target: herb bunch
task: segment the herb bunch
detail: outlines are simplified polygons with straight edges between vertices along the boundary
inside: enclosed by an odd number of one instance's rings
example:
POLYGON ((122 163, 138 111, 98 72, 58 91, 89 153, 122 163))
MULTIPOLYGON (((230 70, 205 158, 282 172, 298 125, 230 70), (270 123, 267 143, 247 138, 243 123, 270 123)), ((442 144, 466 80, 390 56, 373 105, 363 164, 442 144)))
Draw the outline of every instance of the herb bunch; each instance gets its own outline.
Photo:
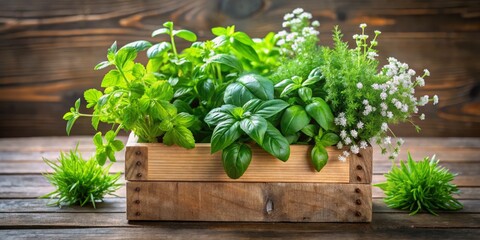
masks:
POLYGON ((455 176, 447 169, 438 165, 439 160, 435 160, 435 155, 431 159, 427 157, 422 160, 417 162, 413 160, 409 153, 407 162, 400 161, 400 167, 393 165, 391 170, 385 176, 387 181, 375 185, 383 190, 386 196, 383 201, 390 207, 410 211, 410 215, 414 215, 422 209, 432 214, 437 215, 434 211, 441 210, 459 210, 463 208, 462 204, 451 195, 459 193, 457 186, 451 183, 455 176))
POLYGON ((90 203, 95 207, 96 202, 102 201, 105 195, 111 195, 123 185, 116 183, 121 176, 121 173, 113 174, 109 174, 110 165, 104 167, 100 166, 94 158, 85 160, 78 151, 78 147, 74 150, 72 150, 68 153, 61 152, 57 162, 52 160, 44 159, 45 163, 55 171, 52 173, 45 173, 44 176, 56 189, 52 192, 41 197, 46 198, 55 199, 54 205, 60 206, 63 205, 78 205, 83 206, 90 203))

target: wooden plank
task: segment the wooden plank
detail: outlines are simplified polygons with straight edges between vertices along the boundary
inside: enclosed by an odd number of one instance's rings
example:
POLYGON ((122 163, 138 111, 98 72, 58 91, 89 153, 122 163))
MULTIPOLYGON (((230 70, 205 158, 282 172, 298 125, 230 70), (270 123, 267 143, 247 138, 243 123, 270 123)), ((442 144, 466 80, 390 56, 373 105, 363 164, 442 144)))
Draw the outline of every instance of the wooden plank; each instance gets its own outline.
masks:
MULTIPOLYGON (((29 174, 33 174, 50 173, 54 171, 45 163, 41 161, 6 161, 0 160, 0 174, 8 175, 29 174)), ((111 167, 109 172, 112 173, 124 172, 125 168, 124 161, 116 161, 111 167)))
MULTIPOLYGON (((480 181, 480 175, 467 176, 461 175, 460 176, 456 176, 452 183, 460 187, 479 187, 480 181)), ((386 178, 385 179, 384 175, 373 175, 373 183, 375 183, 384 182, 386 178)))
POLYGON ((297 226, 286 229, 281 229, 286 224, 274 225, 269 228, 264 228, 263 226, 251 225, 245 228, 238 227, 233 224, 215 226, 195 225, 191 224, 187 225, 181 224, 163 224, 156 227, 148 228, 73 228, 51 229, 28 229, 0 230, 0 238, 8 240, 11 239, 29 239, 33 238, 58 239, 68 239, 72 236, 82 236, 82 239, 143 239, 147 240, 154 239, 188 239, 194 236, 197 240, 236 239, 293 239, 304 240, 324 238, 327 239, 358 239, 359 234, 373 240, 384 240, 394 235, 397 240, 424 239, 445 239, 445 240, 462 238, 463 239, 475 239, 480 233, 480 229, 420 229, 410 228, 388 229, 373 229, 361 224, 356 224, 346 225, 342 224, 333 225, 321 225, 316 227, 305 228, 297 226))
POLYGON ((132 220, 170 220, 193 221, 256 221, 277 222, 281 221, 296 222, 367 222, 371 220, 372 209, 371 202, 371 186, 367 184, 337 184, 315 183, 238 183, 216 182, 127 182, 127 219, 132 220))
POLYGON ((472 230, 480 228, 480 214, 453 213, 436 216, 426 213, 422 213, 412 216, 405 213, 375 213, 371 223, 344 223, 340 224, 328 223, 256 223, 245 223, 237 222, 233 223, 201 222, 194 223, 188 222, 167 222, 159 221, 155 222, 147 221, 127 221, 124 213, 4 213, 0 215, 0 229, 25 228, 74 228, 91 227, 95 228, 102 227, 123 227, 131 230, 136 228, 144 230, 150 228, 171 228, 176 229, 183 228, 229 230, 227 229, 242 231, 255 230, 258 232, 266 231, 279 233, 286 232, 302 232, 347 231, 351 228, 358 231, 362 229, 366 231, 378 229, 400 229, 404 230, 418 228, 448 229, 461 228, 472 230))
POLYGON ((305 145, 290 145, 290 159, 285 162, 280 161, 256 145, 252 145, 252 160, 246 173, 238 180, 230 179, 225 173, 221 161, 221 153, 210 154, 210 144, 196 144, 194 149, 187 149, 177 146, 167 146, 163 144, 153 144, 137 143, 132 133, 127 145, 126 166, 126 179, 132 181, 142 180, 153 181, 225 181, 248 182, 323 182, 348 183, 354 177, 354 182, 363 183, 370 183, 371 169, 371 150, 362 151, 362 157, 355 160, 355 167, 351 163, 352 157, 346 162, 339 161, 338 157, 342 151, 332 147, 326 148, 329 155, 328 164, 319 172, 314 171, 310 158, 311 146, 305 145))
MULTIPOLYGON (((97 208, 96 209, 89 205, 84 207, 74 206, 53 207, 46 205, 50 202, 48 199, 0 199, 0 213, 60 213, 64 212, 75 213, 125 213, 126 209, 126 198, 107 198, 101 203, 97 203, 97 208)), ((437 214, 466 213, 480 213, 480 199, 468 200, 459 199, 459 201, 464 205, 463 209, 456 211, 437 210, 437 214)), ((389 208, 382 200, 384 199, 374 198, 372 202, 373 210, 373 214, 378 213, 406 213, 407 211, 389 208)))

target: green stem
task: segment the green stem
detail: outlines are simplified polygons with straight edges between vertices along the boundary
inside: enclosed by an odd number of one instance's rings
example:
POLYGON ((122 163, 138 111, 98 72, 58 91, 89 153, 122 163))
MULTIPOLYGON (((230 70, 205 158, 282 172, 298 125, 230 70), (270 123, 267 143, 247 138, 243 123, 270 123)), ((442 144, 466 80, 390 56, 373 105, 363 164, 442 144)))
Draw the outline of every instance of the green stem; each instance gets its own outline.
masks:
POLYGON ((220 86, 223 82, 223 78, 222 76, 220 64, 216 64, 216 69, 218 77, 218 79, 220 83, 220 86))
POLYGON ((122 69, 117 66, 117 69, 121 74, 127 86, 130 86, 130 84, 126 76, 122 70, 122 69))
POLYGON ((174 39, 173 30, 173 28, 171 28, 170 31, 170 36, 172 47, 175 57, 178 57, 178 55, 174 39))

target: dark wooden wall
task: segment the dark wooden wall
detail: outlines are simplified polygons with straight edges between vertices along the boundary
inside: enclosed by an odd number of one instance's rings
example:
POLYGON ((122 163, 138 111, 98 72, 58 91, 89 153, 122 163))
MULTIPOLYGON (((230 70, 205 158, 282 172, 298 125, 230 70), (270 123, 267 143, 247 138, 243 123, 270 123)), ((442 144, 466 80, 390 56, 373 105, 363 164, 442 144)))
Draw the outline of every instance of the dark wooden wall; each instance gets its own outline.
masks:
MULTIPOLYGON (((134 40, 143 39, 155 41, 149 37, 151 32, 167 20, 173 20, 177 26, 195 31, 202 40, 211 36, 209 29, 214 26, 235 24, 239 30, 245 31, 256 37, 260 37, 271 31, 279 31, 284 13, 300 6, 311 12, 321 23, 321 44, 331 44, 330 32, 334 25, 339 24, 349 39, 362 22, 368 23, 370 30, 377 29, 382 31, 380 42, 380 56, 384 59, 388 56, 393 56, 408 63, 418 72, 428 67, 433 75, 427 79, 427 85, 419 94, 439 94, 441 101, 439 106, 429 106, 426 110, 427 120, 419 122, 424 134, 417 135, 410 125, 399 125, 395 130, 402 136, 480 136, 480 2, 473 0, 371 0, 367 1, 353 0, 318 1, 256 0, 111 0, 94 1, 90 0, 0 0, 0 137, 46 135, 65 135, 65 123, 61 118, 77 98, 81 97, 85 89, 99 87, 104 71, 93 71, 93 65, 105 59, 106 50, 115 39, 121 45, 134 40)), ((79 120, 72 134, 92 134, 89 119, 79 120)))

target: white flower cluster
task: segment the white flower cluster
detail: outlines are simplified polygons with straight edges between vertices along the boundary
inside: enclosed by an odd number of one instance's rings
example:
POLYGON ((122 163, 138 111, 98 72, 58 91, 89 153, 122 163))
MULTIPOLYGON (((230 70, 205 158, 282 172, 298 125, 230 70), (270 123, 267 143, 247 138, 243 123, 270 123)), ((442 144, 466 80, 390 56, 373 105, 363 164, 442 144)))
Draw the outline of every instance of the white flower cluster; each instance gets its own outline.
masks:
POLYGON ((282 53, 287 54, 292 54, 302 51, 302 46, 310 39, 314 39, 314 42, 318 41, 319 30, 314 29, 319 27, 320 23, 317 21, 309 22, 312 18, 312 14, 304 11, 302 8, 297 8, 291 13, 287 13, 284 17, 284 21, 282 25, 285 28, 290 28, 290 32, 283 30, 277 33, 276 36, 279 40, 277 41, 277 45, 281 47, 282 53))

